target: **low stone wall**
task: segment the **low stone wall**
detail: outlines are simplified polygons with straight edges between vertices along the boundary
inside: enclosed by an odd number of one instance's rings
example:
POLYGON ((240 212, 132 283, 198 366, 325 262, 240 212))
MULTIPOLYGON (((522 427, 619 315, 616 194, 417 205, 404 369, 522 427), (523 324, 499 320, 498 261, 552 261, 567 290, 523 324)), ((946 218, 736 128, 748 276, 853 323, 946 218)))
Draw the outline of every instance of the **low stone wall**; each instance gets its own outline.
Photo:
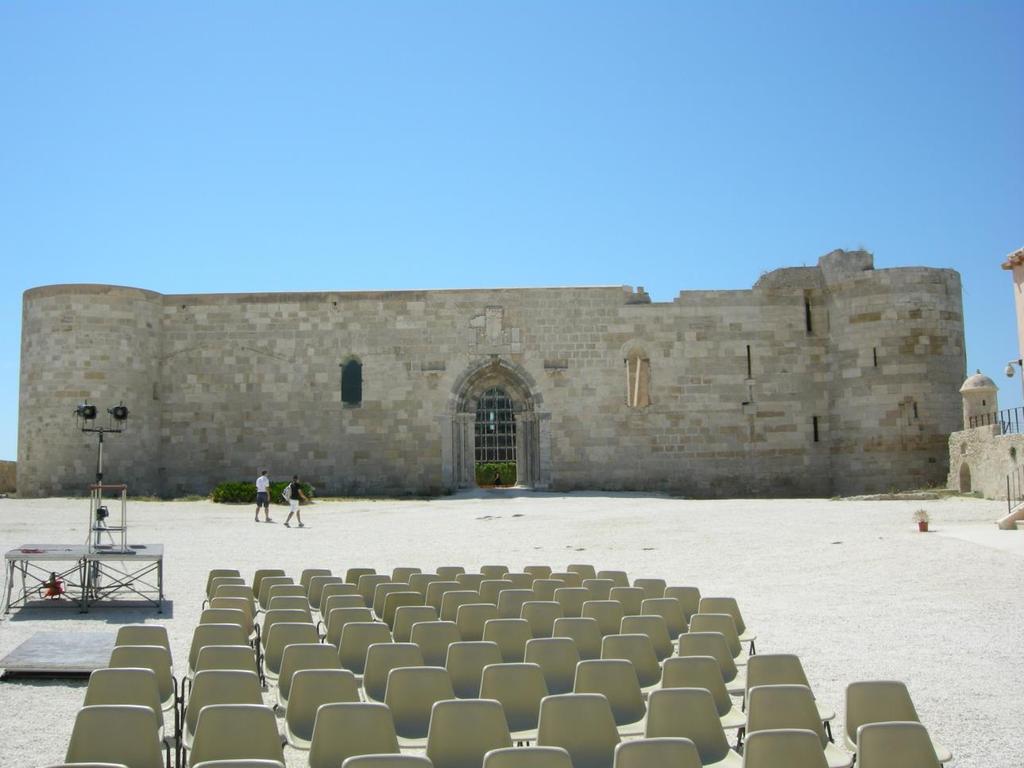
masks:
POLYGON ((950 469, 947 481, 947 488, 964 492, 977 492, 990 499, 1006 499, 1006 477, 1024 463, 1024 435, 1018 434, 1001 435, 997 424, 952 433, 949 440, 949 461, 950 469))
POLYGON ((0 493, 13 493, 16 489, 16 461, 0 461, 0 493))

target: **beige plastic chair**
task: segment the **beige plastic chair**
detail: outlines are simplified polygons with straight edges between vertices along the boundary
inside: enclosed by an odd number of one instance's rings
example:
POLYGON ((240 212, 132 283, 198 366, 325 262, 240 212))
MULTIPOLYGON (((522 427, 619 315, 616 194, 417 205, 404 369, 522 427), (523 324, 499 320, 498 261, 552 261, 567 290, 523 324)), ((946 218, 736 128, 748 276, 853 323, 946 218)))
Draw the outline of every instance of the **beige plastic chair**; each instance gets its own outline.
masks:
POLYGON ((687 631, 688 624, 681 605, 676 598, 647 598, 641 604, 641 615, 654 615, 661 616, 665 621, 669 636, 672 641, 676 640, 679 635, 687 631))
POLYGON ((581 617, 583 606, 587 601, 591 600, 591 592, 585 588, 581 587, 564 587, 555 590, 553 597, 555 601, 561 605, 564 616, 568 618, 581 617))
POLYGON ((439 614, 441 620, 445 621, 456 622, 458 610, 462 605, 472 604, 481 602, 480 596, 478 592, 470 590, 459 589, 445 591, 442 596, 439 614))
MULTIPOLYGON (((316 596, 317 579, 314 579, 312 586, 314 591, 311 595, 311 604, 319 610, 322 615, 326 613, 325 609, 327 600, 333 596, 347 595, 348 596, 356 596, 360 598, 360 606, 365 607, 356 585, 346 582, 342 579, 330 581, 323 585, 320 592, 319 598, 314 604, 314 599, 316 596)), ((333 579, 338 579, 338 577, 330 577, 333 579)))
MULTIPOLYGON (((307 588, 307 596, 311 607, 315 610, 320 610, 323 604, 324 594, 324 590, 331 585, 346 585, 343 577, 331 575, 319 575, 311 578, 307 588)), ((333 592, 330 594, 347 594, 344 592, 333 592)))
POLYGON ((275 586, 285 586, 294 585, 294 580, 286 576, 268 576, 261 578, 257 599, 261 610, 266 610, 269 603, 271 588, 275 586))
POLYGON ((210 596, 216 596, 219 589, 226 587, 246 587, 247 596, 255 602, 256 598, 252 592, 252 588, 244 578, 239 576, 221 576, 212 578, 209 587, 210 596))
POLYGON ((385 599, 382 617, 383 621, 390 627, 394 626, 396 612, 402 607, 411 606, 423 606, 425 597, 418 592, 407 589, 403 591, 390 592, 385 599))
POLYGON ((726 689, 717 660, 709 656, 689 656, 668 658, 663 662, 661 686, 663 689, 674 688, 703 688, 709 691, 712 695, 723 729, 734 730, 745 727, 746 716, 736 705, 726 689))
POLYGON ((735 623, 731 615, 725 614, 698 613, 691 617, 689 626, 690 632, 719 632, 725 637, 729 650, 736 664, 740 666, 746 665, 749 657, 739 640, 739 635, 736 629, 735 623))
POLYGON ((213 580, 220 577, 226 577, 241 578, 240 570, 234 569, 221 568, 219 569, 211 569, 208 573, 205 590, 207 599, 211 599, 214 595, 213 580))
POLYGON ((615 747, 620 743, 620 738, 608 700, 601 694, 564 694, 547 696, 542 700, 539 722, 537 745, 559 747, 567 751, 571 757, 573 768, 613 768, 615 747))
POLYGON ((270 609, 268 604, 268 609, 264 612, 261 624, 260 636, 262 644, 265 650, 271 630, 276 623, 306 623, 312 626, 311 615, 308 610, 296 609, 270 609))
POLYGON ((532 589, 514 588, 502 590, 498 596, 497 606, 499 618, 505 618, 518 619, 521 617, 522 607, 525 603, 532 601, 535 597, 532 589))
POLYGON ((644 593, 644 599, 658 599, 663 598, 667 584, 664 579, 656 578, 638 578, 633 581, 633 586, 643 589, 644 593))
POLYGON ((362 683, 367 700, 383 702, 385 697, 387 677, 391 669, 402 667, 424 666, 424 661, 419 646, 410 642, 374 643, 368 647, 362 683))
POLYGON ((264 675, 269 678, 276 678, 280 673, 285 649, 292 644, 315 644, 320 640, 313 624, 301 623, 277 622, 271 627, 267 644, 263 655, 264 675))
POLYGON ((309 568, 301 570, 299 584, 304 590, 308 598, 310 593, 312 578, 319 576, 333 576, 332 570, 327 568, 309 568))
POLYGON ((698 605, 698 613, 727 613, 733 617, 741 642, 750 643, 752 656, 754 653, 754 643, 757 635, 746 625, 736 599, 732 597, 702 597, 698 605))
MULTIPOLYGON (((369 611, 365 606, 361 596, 357 594, 331 594, 321 601, 321 616, 328 617, 331 611, 338 608, 357 608, 365 611, 369 611)), ((353 585, 343 585, 349 587, 353 585)))
POLYGON ((361 622, 359 623, 373 622, 374 618, 370 609, 365 607, 350 607, 346 608, 333 608, 327 616, 326 629, 324 638, 326 643, 333 645, 337 647, 340 643, 341 636, 345 626, 350 623, 361 622))
POLYGON ((253 611, 251 600, 241 597, 214 597, 209 601, 210 609, 231 609, 240 611, 243 615, 243 627, 250 636, 255 632, 255 615, 253 611))
MULTIPOLYGON (((750 657, 747 665, 746 694, 752 688, 759 685, 772 685, 787 684, 802 685, 811 688, 799 658, 792 654, 758 654, 750 657)), ((817 710, 831 741, 832 735, 830 722, 835 716, 835 710, 823 705, 815 698, 817 710)))
POLYGON ((282 742, 272 710, 268 707, 256 704, 223 704, 204 706, 200 712, 188 764, 192 768, 203 761, 231 759, 266 759, 284 762, 282 742))
POLYGON ((338 659, 342 667, 351 671, 358 676, 363 675, 368 650, 371 645, 379 643, 392 643, 392 637, 387 625, 382 622, 351 622, 346 624, 342 632, 338 649, 338 659))
POLYGON ((198 624, 234 624, 240 627, 247 638, 254 632, 253 624, 244 610, 230 608, 215 608, 211 607, 203 610, 200 615, 198 624))
POLYGON ((155 674, 158 684, 162 711, 174 710, 176 714, 179 701, 178 683, 173 674, 170 652, 161 645, 130 645, 126 646, 114 646, 108 664, 109 668, 148 668, 155 674))
POLYGON ((609 580, 613 581, 616 587, 630 587, 627 573, 625 571, 617 570, 599 570, 596 575, 596 579, 609 580))
MULTIPOLYGON (((857 751, 856 735, 860 726, 880 722, 921 722, 905 684, 899 681, 859 681, 848 685, 846 691, 845 745, 852 751, 857 751)), ((945 763, 952 760, 952 754, 948 749, 932 740, 938 762, 945 763)))
POLYGON ((353 567, 346 570, 345 581, 358 586, 359 579, 364 575, 371 575, 376 574, 375 569, 367 567, 353 567))
POLYGON ((434 768, 480 768, 485 754, 490 750, 511 747, 512 743, 501 705, 494 701, 481 699, 438 701, 433 705, 427 739, 426 754, 434 768))
POLYGON ((443 597, 446 592, 453 591, 465 591, 459 583, 453 580, 448 581, 433 581, 428 584, 426 588, 424 604, 433 606, 437 610, 440 616, 443 597))
POLYGON ((163 768, 164 762, 158 731, 157 718, 148 706, 136 705, 96 705, 83 707, 77 712, 65 758, 67 763, 103 763, 127 766, 131 768, 163 768))
POLYGON ((621 736, 643 734, 642 722, 646 714, 646 707, 640 685, 633 665, 628 661, 617 659, 584 660, 578 663, 574 685, 574 693, 602 694, 607 698, 621 736))
POLYGON ((496 605, 501 592, 507 589, 514 589, 513 582, 503 579, 486 579, 481 582, 479 589, 480 595, 480 602, 490 603, 496 605))
MULTIPOLYGON (((821 748, 816 735, 812 731, 797 729, 779 729, 761 731, 750 734, 744 746, 744 768, 827 768, 828 763, 821 748)), ((912 768, 912 765, 900 764, 901 768, 912 768)))
POLYGON ((399 742, 404 747, 417 747, 423 745, 423 740, 427 737, 432 707, 436 702, 455 698, 448 672, 443 667, 424 666, 392 669, 389 674, 384 703, 390 708, 399 742))
POLYGON ((417 623, 424 621, 438 621, 438 613, 432 606, 420 605, 414 606, 401 606, 396 609, 392 634, 395 642, 410 642, 412 627, 417 623))
POLYGON ((602 642, 601 659, 616 659, 628 661, 633 667, 641 688, 647 689, 657 685, 661 681, 662 670, 650 639, 646 634, 618 634, 605 636, 602 642))
POLYGON ((483 639, 483 629, 487 621, 498 618, 497 608, 494 604, 477 602, 461 605, 458 610, 455 621, 462 639, 471 641, 483 639))
POLYGON ((194 768, 285 768, 284 764, 275 760, 243 759, 241 760, 219 760, 205 761, 194 766, 194 768))
POLYGON ((285 714, 285 733, 287 741, 293 747, 304 750, 311 749, 319 707, 326 705, 359 702, 359 688, 354 675, 349 670, 333 669, 304 669, 296 672, 292 679, 288 707, 285 714))
POLYGON ((549 694, 572 693, 575 677, 575 669, 580 660, 579 653, 573 639, 562 637, 530 639, 527 643, 523 662, 536 664, 541 668, 549 694))
POLYGON ((704 768, 742 768, 743 758, 730 748, 711 693, 703 688, 673 688, 653 691, 649 696, 645 733, 645 738, 674 737, 691 739, 697 748, 704 768))
POLYGON ((419 622, 414 625, 410 634, 410 642, 417 644, 420 648, 424 659, 425 665, 433 667, 443 667, 446 660, 449 644, 463 640, 455 622, 433 621, 431 622, 419 622))
POLYGON ((277 700, 281 707, 286 709, 289 705, 290 690, 293 678, 296 673, 303 670, 341 669, 336 650, 332 645, 317 643, 308 644, 296 643, 285 647, 282 657, 280 671, 277 682, 277 700))
POLYGON ((254 649, 247 645, 210 645, 202 648, 199 652, 195 668, 196 675, 201 671, 218 669, 229 670, 245 671, 258 674, 259 670, 254 649))
POLYGON ((509 572, 500 577, 513 583, 513 589, 523 589, 532 590, 532 585, 534 578, 531 574, 524 572, 509 572))
POLYGON ((609 595, 609 599, 619 601, 623 607, 624 615, 641 615, 642 603, 645 598, 644 592, 641 588, 625 586, 617 586, 612 588, 609 595))
POLYGON ((544 601, 530 600, 522 604, 520 617, 529 623, 531 632, 533 638, 551 638, 555 621, 563 616, 561 605, 554 601, 544 601))
POLYGON ((695 587, 685 586, 669 586, 665 588, 664 597, 677 599, 683 611, 687 623, 691 617, 698 612, 701 597, 699 589, 695 587))
POLYGON ((614 768, 702 768, 699 752, 691 739, 666 737, 661 738, 640 739, 621 743, 616 747, 615 754, 614 768))
POLYGON ((414 574, 421 573, 421 569, 416 567, 400 566, 396 566, 392 572, 392 581, 408 584, 409 582, 409 578, 414 574))
POLYGON ((925 727, 918 722, 886 722, 868 724, 860 726, 857 737, 858 749, 858 765, 862 768, 939 768, 940 764, 936 755, 935 748, 925 727))
POLYGON ((571 564, 566 567, 566 572, 575 573, 581 579, 593 579, 598 578, 596 569, 593 565, 585 564, 571 564))
POLYGON ((583 576, 576 572, 565 571, 561 572, 554 572, 550 575, 550 579, 563 581, 565 587, 577 588, 582 587, 583 576))
POLYGON ((276 597, 297 597, 302 598, 305 602, 305 606, 308 610, 309 606, 306 588, 298 584, 290 583, 292 584, 274 584, 270 585, 267 591, 267 607, 270 608, 270 602, 276 597))
POLYGON ((746 686, 746 667, 737 667, 733 659, 726 640, 722 634, 717 632, 697 632, 691 631, 680 636, 678 640, 679 647, 678 656, 712 656, 718 661, 726 687, 730 694, 738 695, 744 693, 746 686))
POLYGON ((396 755, 368 755, 349 758, 342 764, 342 768, 432 768, 433 764, 429 758, 423 756, 407 754, 400 754, 396 755))
POLYGON ((441 566, 435 569, 436 574, 444 580, 453 580, 460 574, 466 572, 464 567, 460 566, 441 566))
POLYGON ((166 627, 158 624, 130 624, 119 627, 115 639, 115 646, 130 645, 158 645, 164 647, 168 652, 169 656, 173 657, 166 627))
POLYGON ((522 571, 531 575, 535 579, 548 579, 552 571, 551 567, 547 565, 528 565, 523 567, 522 571))
MULTIPOLYGON (((258 674, 232 670, 207 670, 196 674, 184 710, 181 742, 184 749, 192 751, 200 714, 204 708, 213 705, 236 704, 249 704, 262 705, 262 692, 258 674)), ((248 757, 242 754, 237 757, 248 757)))
POLYGON ((502 660, 500 650, 496 643, 481 641, 462 641, 450 643, 448 649, 445 666, 449 674, 456 697, 464 699, 475 699, 481 697, 480 690, 483 669, 489 665, 500 664, 502 660))
MULTIPOLYGON (((159 687, 155 673, 149 668, 99 668, 91 673, 82 706, 114 705, 137 705, 149 707, 155 715, 158 727, 158 738, 162 740, 164 736, 164 720, 159 687)), ((176 721, 172 738, 176 738, 178 725, 176 721)))
POLYGON ((595 659, 600 657, 602 636, 596 620, 590 618, 574 617, 564 617, 555 621, 553 628, 553 637, 564 637, 572 639, 577 647, 577 651, 581 660, 595 659))
POLYGON ((248 635, 240 625, 232 624, 203 624, 197 625, 193 632, 188 661, 188 678, 193 677, 199 651, 207 645, 247 645, 248 635))
POLYGON ((549 694, 544 677, 543 672, 538 665, 531 663, 501 663, 486 666, 482 672, 479 698, 497 700, 503 708, 508 728, 516 741, 535 741, 541 701, 549 694))
POLYGON ((599 630, 602 636, 619 633, 621 624, 624 614, 622 604, 614 600, 595 600, 585 601, 582 606, 581 616, 585 618, 592 618, 597 622, 599 630))
POLYGON ((660 615, 632 615, 623 617, 620 626, 619 634, 645 634, 650 638, 659 662, 671 656, 675 650, 668 630, 667 623, 660 615))
POLYGON ((818 738, 829 768, 849 768, 853 763, 853 756, 843 751, 829 741, 821 721, 810 688, 798 685, 769 685, 750 688, 747 700, 747 719, 746 732, 748 736, 761 731, 783 729, 798 729, 813 731, 818 738))
POLYGON ((409 576, 409 585, 411 590, 416 591, 425 596, 429 584, 435 581, 446 581, 451 580, 442 578, 438 573, 419 573, 409 576))
POLYGON ((520 747, 506 748, 490 751, 484 756, 483 768, 573 768, 572 759, 567 751, 559 747, 535 747, 520 747))
POLYGON ((387 598, 390 594, 402 592, 411 592, 407 583, 401 582, 394 582, 388 581, 377 585, 374 590, 371 607, 376 616, 383 619, 385 602, 387 598))
POLYGON ((529 623, 522 619, 516 618, 499 618, 487 621, 484 627, 483 640, 495 642, 500 648, 503 661, 515 663, 524 661, 525 645, 532 637, 529 623))
POLYGON ((616 584, 614 580, 608 579, 584 579, 582 583, 582 587, 588 589, 591 593, 591 599, 595 601, 603 601, 609 599, 610 591, 616 584))
POLYGON ((358 592, 363 597, 365 604, 368 608, 373 608, 374 593, 377 587, 382 584, 390 583, 390 575, 373 573, 360 576, 357 585, 358 592))
POLYGON ((455 576, 454 580, 460 584, 463 590, 479 591, 479 586, 487 577, 482 574, 461 573, 455 576))
POLYGON ((540 601, 554 601, 554 593, 556 589, 562 588, 569 585, 563 580, 551 578, 541 578, 534 581, 532 587, 534 594, 534 599, 540 601))
POLYGON ((309 768, 337 768, 352 757, 363 755, 399 754, 399 745, 391 713, 388 707, 379 703, 334 703, 322 705, 317 712, 308 759, 309 768))
POLYGON ((479 573, 489 580, 495 580, 502 579, 504 575, 510 571, 509 567, 505 565, 484 565, 479 568, 479 573))
POLYGON ((258 599, 260 594, 263 579, 270 577, 283 577, 286 575, 284 570, 280 569, 257 569, 254 574, 252 581, 252 588, 254 598, 258 599))

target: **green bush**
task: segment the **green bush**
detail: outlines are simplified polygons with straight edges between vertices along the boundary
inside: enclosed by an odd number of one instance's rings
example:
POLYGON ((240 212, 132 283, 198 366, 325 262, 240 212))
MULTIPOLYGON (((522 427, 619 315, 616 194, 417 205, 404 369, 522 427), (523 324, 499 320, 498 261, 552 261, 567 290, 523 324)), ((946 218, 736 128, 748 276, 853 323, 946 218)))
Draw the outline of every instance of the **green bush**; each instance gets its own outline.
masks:
MULTIPOLYGON (((251 481, 241 481, 239 482, 227 482, 217 485, 210 494, 210 498, 217 503, 242 504, 255 504, 256 498, 255 484, 251 481)), ((286 503, 281 494, 284 488, 288 485, 288 481, 272 482, 270 490, 271 503, 284 504, 286 503)), ((314 487, 308 483, 301 482, 300 487, 307 498, 311 500, 314 496, 314 487)))
POLYGON ((476 465, 476 481, 479 486, 487 486, 494 485, 494 478, 496 473, 501 477, 501 485, 510 486, 515 484, 517 478, 515 462, 494 462, 492 463, 482 463, 476 465))

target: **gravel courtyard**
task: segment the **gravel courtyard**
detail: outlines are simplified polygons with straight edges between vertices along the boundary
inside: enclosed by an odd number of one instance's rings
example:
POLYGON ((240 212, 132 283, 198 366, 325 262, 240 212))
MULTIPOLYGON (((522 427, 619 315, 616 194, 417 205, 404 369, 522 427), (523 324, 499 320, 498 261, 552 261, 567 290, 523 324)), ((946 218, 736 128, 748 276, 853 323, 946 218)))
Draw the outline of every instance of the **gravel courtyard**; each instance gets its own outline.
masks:
MULTIPOLYGON (((838 709, 836 736, 840 740, 845 685, 858 679, 904 679, 929 730, 955 753, 954 766, 994 768, 1024 765, 1024 738, 1018 707, 1024 695, 1024 598, 1024 532, 998 532, 992 522, 1004 507, 1001 502, 956 498, 938 501, 782 500, 689 501, 652 496, 588 494, 552 495, 504 491, 421 501, 321 501, 302 509, 306 528, 284 528, 284 508, 275 507, 273 524, 253 523, 251 508, 200 502, 129 502, 129 543, 162 543, 165 547, 165 613, 131 608, 103 608, 84 615, 64 609, 25 609, 0 617, 0 658, 39 631, 114 631, 119 624, 142 621, 164 623, 170 632, 177 675, 184 673, 191 633, 199 616, 208 569, 233 566, 249 577, 257 567, 281 567, 297 578, 303 567, 345 568, 368 565, 383 573, 395 566, 465 565, 468 571, 488 562, 510 565, 548 564, 560 568, 575 561, 628 571, 630 577, 664 577, 670 584, 699 586, 704 595, 735 595, 749 625, 758 632, 757 651, 798 653, 818 698, 838 709), (918 534, 911 513, 922 506, 931 513, 933 534, 918 534)), ((62 761, 77 708, 84 695, 84 681, 0 681, 0 767, 28 768, 62 761)), ((58 498, 39 500, 0 499, 0 547, 5 551, 27 544, 86 542, 88 500, 58 498)), ((289 768, 304 766, 307 754, 285 747, 289 768)))

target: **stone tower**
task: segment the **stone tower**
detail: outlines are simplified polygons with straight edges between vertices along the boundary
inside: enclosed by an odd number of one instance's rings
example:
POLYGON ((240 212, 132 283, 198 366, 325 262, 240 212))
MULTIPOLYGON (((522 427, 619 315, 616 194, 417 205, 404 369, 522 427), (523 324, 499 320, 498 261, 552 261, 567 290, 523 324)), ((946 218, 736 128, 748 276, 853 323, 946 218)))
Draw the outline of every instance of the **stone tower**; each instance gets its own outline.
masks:
POLYGON ((998 388, 990 378, 982 374, 979 370, 965 380, 960 389, 963 405, 963 428, 967 429, 981 424, 971 424, 971 419, 977 417, 998 412, 997 392, 998 388))

